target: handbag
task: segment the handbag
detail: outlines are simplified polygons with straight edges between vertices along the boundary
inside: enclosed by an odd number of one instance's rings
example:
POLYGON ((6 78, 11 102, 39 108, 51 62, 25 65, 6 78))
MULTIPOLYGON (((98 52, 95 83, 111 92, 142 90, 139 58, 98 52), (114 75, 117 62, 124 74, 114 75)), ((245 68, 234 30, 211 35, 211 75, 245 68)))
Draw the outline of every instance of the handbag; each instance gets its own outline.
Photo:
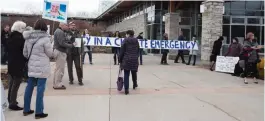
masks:
POLYGON ((123 79, 123 72, 122 74, 123 71, 120 67, 118 76, 117 81, 117 83, 116 81, 117 85, 117 90, 120 91, 123 89, 124 80, 123 79))

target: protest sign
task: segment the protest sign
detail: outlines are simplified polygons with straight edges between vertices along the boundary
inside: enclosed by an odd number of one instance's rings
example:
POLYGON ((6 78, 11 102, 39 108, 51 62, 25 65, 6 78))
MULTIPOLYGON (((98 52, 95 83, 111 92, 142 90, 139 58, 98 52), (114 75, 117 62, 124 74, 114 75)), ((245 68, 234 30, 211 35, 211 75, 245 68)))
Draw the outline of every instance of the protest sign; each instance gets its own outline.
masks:
POLYGON ((68 1, 47 1, 45 0, 44 3, 44 8, 42 16, 42 18, 50 20, 55 21, 66 23, 67 23, 67 15, 68 1))
MULTIPOLYGON (((187 41, 169 40, 150 40, 138 39, 140 48, 149 49, 171 49, 186 50, 191 49, 198 50, 198 46, 196 42, 191 41, 187 41)), ((92 36, 88 36, 84 38, 83 39, 85 45, 96 46, 103 46, 116 47, 120 47, 122 43, 124 40, 124 38, 105 37, 92 36)))
POLYGON ((216 66, 215 71, 222 72, 230 73, 234 73, 235 66, 238 62, 239 61, 239 57, 229 57, 221 56, 217 56, 216 66))

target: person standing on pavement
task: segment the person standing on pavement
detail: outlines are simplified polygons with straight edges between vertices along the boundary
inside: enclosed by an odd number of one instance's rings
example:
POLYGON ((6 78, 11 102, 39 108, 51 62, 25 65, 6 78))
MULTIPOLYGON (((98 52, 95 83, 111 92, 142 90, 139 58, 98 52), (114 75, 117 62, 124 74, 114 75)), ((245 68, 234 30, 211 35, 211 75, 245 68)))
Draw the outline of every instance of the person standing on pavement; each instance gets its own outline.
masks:
POLYGON ((69 30, 67 24, 63 23, 60 23, 59 26, 54 33, 54 57, 56 65, 54 74, 53 83, 53 88, 56 89, 66 89, 66 88, 63 84, 62 79, 64 75, 64 71, 66 62, 66 59, 67 55, 66 55, 68 47, 69 48, 75 48, 73 47, 77 44, 75 43, 68 43, 65 31, 69 30))
POLYGON ((1 54, 2 59, 1 57, 1 63, 2 65, 6 65, 8 53, 7 49, 8 51, 7 43, 9 39, 10 35, 9 28, 10 30, 10 26, 8 25, 7 24, 3 30, 2 29, 1 36, 1 45, 2 49, 0 50, 2 51, 1 54))
POLYGON ((254 38, 254 34, 251 32, 250 31, 247 35, 247 39, 244 41, 243 48, 243 52, 242 52, 244 59, 244 83, 247 84, 248 84, 247 77, 250 72, 252 72, 251 76, 252 75, 254 79, 254 83, 258 84, 257 77, 258 79, 259 75, 257 67, 257 63, 261 62, 260 61, 258 54, 259 50, 263 47, 259 45, 258 45, 257 41, 254 38))
MULTIPOLYGON (((167 49, 161 49, 162 54, 161 63, 163 65, 168 65, 167 61, 167 57, 169 50, 167 49)), ((168 34, 166 33, 164 33, 163 38, 164 40, 168 40, 168 34)))
POLYGON ((9 80, 8 97, 9 105, 9 109, 17 111, 19 110, 23 110, 23 108, 18 106, 17 98, 17 94, 24 75, 24 71, 26 62, 26 58, 23 55, 23 49, 25 41, 22 34, 26 27, 26 23, 25 23, 21 21, 16 21, 13 25, 11 29, 10 39, 7 43, 9 56, 8 57, 8 68, 9 80))
MULTIPOLYGON (((175 59, 174 63, 180 63, 178 61, 179 57, 181 57, 183 65, 185 62, 184 55, 184 51, 182 50, 178 50, 178 53, 175 59)), ((180 36, 178 37, 178 41, 184 41, 185 39, 183 35, 183 33, 184 32, 180 31, 180 36)))
POLYGON ((220 55, 220 51, 222 46, 222 42, 224 38, 221 36, 218 38, 219 39, 215 41, 213 47, 212 52, 210 58, 211 65, 210 66, 210 70, 213 71, 213 67, 215 66, 216 60, 218 55, 220 55))
MULTIPOLYGON (((195 66, 196 60, 196 58, 198 50, 194 50, 194 48, 191 48, 189 51, 189 59, 187 65, 190 65, 190 62, 193 55, 193 60, 194 58, 193 62, 193 66, 195 66)), ((192 41, 195 43, 197 43, 196 36, 195 34, 192 38, 192 41)))
MULTIPOLYGON (((84 51, 82 57, 82 63, 84 64, 85 57, 86 53, 87 53, 89 57, 89 61, 91 65, 93 64, 92 61, 92 50, 91 46, 87 45, 84 46, 84 51)), ((83 34, 83 37, 89 37, 90 36, 88 31, 86 28, 83 34)))
MULTIPOLYGON (((113 59, 114 57, 114 65, 116 65, 117 63, 117 59, 118 57, 119 58, 120 51, 120 47, 112 47, 112 51, 114 54, 113 59)), ((119 32, 120 31, 116 31, 113 37, 120 38, 121 38, 121 36, 119 32)), ((118 65, 120 64, 119 59, 118 60, 118 65)))
POLYGON ((26 40, 24 47, 23 52, 24 57, 28 58, 28 76, 29 76, 26 87, 24 97, 24 108, 23 115, 26 116, 34 113, 34 110, 31 110, 31 99, 35 83, 37 86, 36 109, 35 116, 36 119, 40 118, 44 118, 48 116, 48 114, 43 113, 44 106, 43 102, 44 92, 46 87, 46 83, 47 79, 50 75, 51 70, 50 69, 50 60, 53 56, 53 51, 49 36, 46 32, 48 29, 46 24, 44 20, 40 19, 35 23, 33 31, 26 31, 22 34, 26 40))
POLYGON ((139 43, 137 38, 134 38, 134 31, 132 30, 128 30, 126 33, 126 37, 124 40, 124 41, 121 46, 121 53, 119 58, 121 63, 121 69, 124 70, 124 83, 125 93, 126 95, 129 94, 129 80, 130 72, 132 75, 133 84, 133 88, 134 90, 137 86, 138 88, 137 79, 137 74, 139 63, 138 59, 139 57, 139 50, 140 48, 139 43))
MULTIPOLYGON (((140 61, 140 65, 144 64, 143 63, 143 57, 142 59, 143 53, 143 48, 140 48, 139 53, 140 61)), ((143 39, 143 32, 139 33, 139 34, 137 38, 138 39, 143 39)))
MULTIPOLYGON (((83 55, 84 44, 82 40, 81 42, 81 47, 77 47, 71 48, 68 49, 67 58, 68 73, 69 77, 69 84, 74 84, 73 81, 74 81, 73 74, 73 62, 74 62, 78 79, 79 85, 83 85, 83 80, 82 82, 83 76, 81 58, 82 53, 83 55)), ((69 39, 68 41, 73 44, 74 43, 76 38, 81 38, 81 35, 79 31, 78 31, 74 22, 70 22, 69 25, 69 29, 70 29, 67 33, 68 39, 69 39)))

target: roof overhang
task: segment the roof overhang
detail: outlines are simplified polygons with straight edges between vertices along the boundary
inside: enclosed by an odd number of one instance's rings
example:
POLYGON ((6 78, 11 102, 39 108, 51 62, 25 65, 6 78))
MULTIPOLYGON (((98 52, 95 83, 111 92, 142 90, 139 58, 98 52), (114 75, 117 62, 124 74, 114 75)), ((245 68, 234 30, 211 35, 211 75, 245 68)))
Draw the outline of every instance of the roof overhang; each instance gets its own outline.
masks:
POLYGON ((140 2, 143 2, 141 1, 119 1, 117 2, 112 6, 96 18, 98 20, 106 20, 110 19, 115 16, 118 15, 119 15, 124 12, 127 11, 129 10, 127 9, 130 9, 136 4, 140 2))

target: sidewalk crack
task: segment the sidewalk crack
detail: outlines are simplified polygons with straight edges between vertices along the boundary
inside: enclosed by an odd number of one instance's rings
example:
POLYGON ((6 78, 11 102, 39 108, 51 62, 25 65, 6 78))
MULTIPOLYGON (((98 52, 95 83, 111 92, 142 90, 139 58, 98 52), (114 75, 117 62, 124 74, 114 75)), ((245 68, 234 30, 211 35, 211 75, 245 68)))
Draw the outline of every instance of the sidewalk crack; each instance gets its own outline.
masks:
MULTIPOLYGON (((171 83, 175 84, 183 88, 187 88, 186 87, 176 82, 172 81, 165 80, 171 83)), ((158 77, 156 74, 152 73, 152 75, 153 75, 160 80, 164 81, 161 79, 163 78, 158 77)))
POLYGON ((211 106, 220 111, 224 113, 228 116, 237 121, 241 121, 241 120, 232 115, 226 111, 216 105, 201 99, 197 97, 194 97, 201 102, 205 103, 211 106))

